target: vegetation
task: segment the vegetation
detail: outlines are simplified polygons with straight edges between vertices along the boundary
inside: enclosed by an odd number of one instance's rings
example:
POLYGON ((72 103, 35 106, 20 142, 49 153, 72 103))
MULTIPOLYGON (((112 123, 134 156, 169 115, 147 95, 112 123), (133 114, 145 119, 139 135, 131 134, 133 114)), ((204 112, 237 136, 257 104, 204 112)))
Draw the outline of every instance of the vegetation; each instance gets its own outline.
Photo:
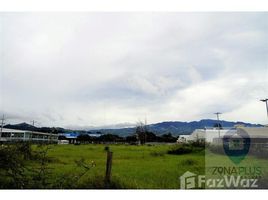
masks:
POLYGON ((197 152, 204 152, 205 148, 205 143, 203 142, 194 142, 192 143, 185 143, 177 144, 173 146, 168 150, 168 154, 182 155, 185 154, 197 152))
POLYGON ((108 186, 104 181, 106 158, 106 145, 99 144, 79 145, 47 145, 39 146, 35 145, 23 147, 25 150, 21 151, 21 144, 15 145, 2 146, 0 150, 0 174, 1 172, 0 185, 1 188, 135 188, 157 188, 162 189, 175 188, 179 188, 179 182, 178 178, 185 172, 189 170, 195 173, 204 174, 204 157, 202 152, 195 152, 191 154, 181 155, 171 155, 166 153, 173 145, 109 145, 109 149, 113 152, 113 156, 112 177, 111 182, 108 186), (195 160, 192 166, 186 160, 195 160))
MULTIPOLYGON (((177 140, 177 138, 173 136, 172 137, 172 133, 164 134, 161 136, 157 136, 153 133, 149 131, 147 131, 143 132, 142 129, 137 129, 137 133, 135 135, 131 135, 126 137, 121 137, 117 135, 111 134, 105 134, 98 137, 94 136, 91 136, 87 134, 81 134, 77 137, 77 141, 84 144, 93 143, 97 144, 104 143, 122 143, 135 144, 139 143, 143 145, 147 143, 155 143, 153 142, 162 143, 175 143, 177 140)), ((59 136, 59 140, 66 140, 65 136, 59 136)))
MULTIPOLYGON (((200 142, 195 143, 170 145, 165 144, 151 145, 153 144, 141 145, 113 144, 108 146, 103 144, 71 145, 31 145, 27 143, 20 143, 13 145, 2 145, 0 148, 0 188, 12 188, 25 189, 29 188, 54 189, 75 189, 79 188, 84 189, 100 189, 111 188, 118 189, 122 188, 135 189, 143 188, 146 189, 176 189, 180 188, 179 177, 187 171, 197 174, 205 174, 205 163, 224 163, 228 166, 232 162, 224 155, 216 154, 208 150, 204 150, 205 143, 200 142), (107 149, 113 152, 112 176, 109 185, 105 181, 105 175, 106 159, 107 149)), ((255 165, 268 166, 268 160, 253 157, 248 161, 243 161, 243 165, 255 165)), ((268 171, 264 169, 264 178, 268 176, 268 171)), ((266 179, 261 179, 261 181, 265 181, 266 179)))

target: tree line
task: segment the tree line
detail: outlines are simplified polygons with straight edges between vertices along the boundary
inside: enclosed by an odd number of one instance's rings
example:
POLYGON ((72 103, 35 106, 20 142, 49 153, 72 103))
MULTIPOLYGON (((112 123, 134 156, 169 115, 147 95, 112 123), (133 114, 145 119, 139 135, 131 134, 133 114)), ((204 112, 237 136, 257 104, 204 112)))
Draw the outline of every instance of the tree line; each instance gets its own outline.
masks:
MULTIPOLYGON (((87 135, 89 134, 82 134, 77 137, 77 142, 84 143, 97 143, 110 142, 121 143, 125 143, 136 144, 134 143, 144 144, 150 142, 160 142, 173 143, 177 141, 177 138, 173 136, 172 135, 171 133, 160 135, 162 136, 156 136, 154 133, 150 132, 146 132, 146 133, 142 135, 142 137, 137 136, 139 135, 134 134, 130 136, 123 137, 116 135, 112 134, 108 134, 102 135, 98 137, 87 135)), ((65 139, 64 136, 60 136, 59 140, 60 139, 65 139)))
MULTIPOLYGON (((170 133, 164 134, 160 136, 158 136, 149 130, 145 124, 141 123, 139 123, 136 128, 134 134, 129 136, 123 137, 113 134, 107 134, 101 135, 98 137, 89 135, 89 134, 79 134, 76 140, 79 143, 103 143, 107 142, 120 143, 139 144, 143 144, 153 142, 173 143, 177 141, 177 138, 175 137, 170 133)), ((59 140, 66 140, 65 136, 59 136, 59 140)))

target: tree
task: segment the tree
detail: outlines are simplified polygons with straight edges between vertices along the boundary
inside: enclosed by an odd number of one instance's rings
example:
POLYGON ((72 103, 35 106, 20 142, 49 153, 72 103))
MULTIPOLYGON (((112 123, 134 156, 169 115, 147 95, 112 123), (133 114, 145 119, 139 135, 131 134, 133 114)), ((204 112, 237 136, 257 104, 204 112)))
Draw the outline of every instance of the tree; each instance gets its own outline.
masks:
POLYGON ((119 142, 124 140, 125 139, 117 135, 109 134, 104 134, 106 135, 102 135, 99 137, 99 141, 106 142, 119 142))
POLYGON ((67 140, 67 138, 63 135, 59 135, 58 140, 67 140))
POLYGON ((147 130, 145 133, 146 138, 146 142, 157 142, 158 140, 158 138, 154 133, 147 130))
POLYGON ((85 143, 85 142, 89 142, 93 139, 87 134, 80 134, 77 138, 78 141, 85 143))
POLYGON ((136 143, 137 142, 137 138, 136 135, 131 135, 133 136, 127 136, 126 138, 126 142, 129 143, 136 143))
POLYGON ((172 134, 170 133, 166 134, 163 134, 161 137, 161 141, 164 142, 168 142, 172 143, 177 141, 177 138, 172 136, 172 134))
POLYGON ((145 144, 146 142, 146 134, 148 130, 147 129, 147 125, 144 123, 140 121, 140 122, 137 123, 136 129, 135 133, 138 141, 140 144, 145 144))

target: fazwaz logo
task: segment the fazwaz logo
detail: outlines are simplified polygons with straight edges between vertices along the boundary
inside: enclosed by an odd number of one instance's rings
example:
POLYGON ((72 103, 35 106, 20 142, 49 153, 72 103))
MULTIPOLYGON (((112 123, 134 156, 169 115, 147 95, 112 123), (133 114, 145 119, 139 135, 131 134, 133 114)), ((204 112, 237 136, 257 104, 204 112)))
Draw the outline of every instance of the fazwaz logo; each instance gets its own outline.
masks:
POLYGON ((226 154, 230 159, 233 163, 238 164, 243 160, 244 160, 249 151, 250 147, 251 141, 250 137, 247 132, 242 129, 237 129, 237 133, 235 134, 226 134, 223 138, 223 147, 226 154))

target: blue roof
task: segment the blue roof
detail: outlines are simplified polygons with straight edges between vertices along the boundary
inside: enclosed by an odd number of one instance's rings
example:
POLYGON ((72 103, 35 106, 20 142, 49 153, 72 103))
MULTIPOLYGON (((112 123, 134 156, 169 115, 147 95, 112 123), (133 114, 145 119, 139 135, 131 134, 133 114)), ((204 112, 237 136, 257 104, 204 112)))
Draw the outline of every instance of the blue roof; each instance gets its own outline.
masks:
POLYGON ((68 139, 76 139, 79 135, 79 133, 78 133, 70 132, 72 133, 68 133, 62 134, 68 139))
MULTIPOLYGON (((61 134, 61 135, 66 137, 68 139, 77 139, 77 138, 80 134, 81 133, 70 132, 68 133, 61 134)), ((99 137, 102 135, 100 134, 93 133, 89 133, 86 135, 93 137, 99 137)))

